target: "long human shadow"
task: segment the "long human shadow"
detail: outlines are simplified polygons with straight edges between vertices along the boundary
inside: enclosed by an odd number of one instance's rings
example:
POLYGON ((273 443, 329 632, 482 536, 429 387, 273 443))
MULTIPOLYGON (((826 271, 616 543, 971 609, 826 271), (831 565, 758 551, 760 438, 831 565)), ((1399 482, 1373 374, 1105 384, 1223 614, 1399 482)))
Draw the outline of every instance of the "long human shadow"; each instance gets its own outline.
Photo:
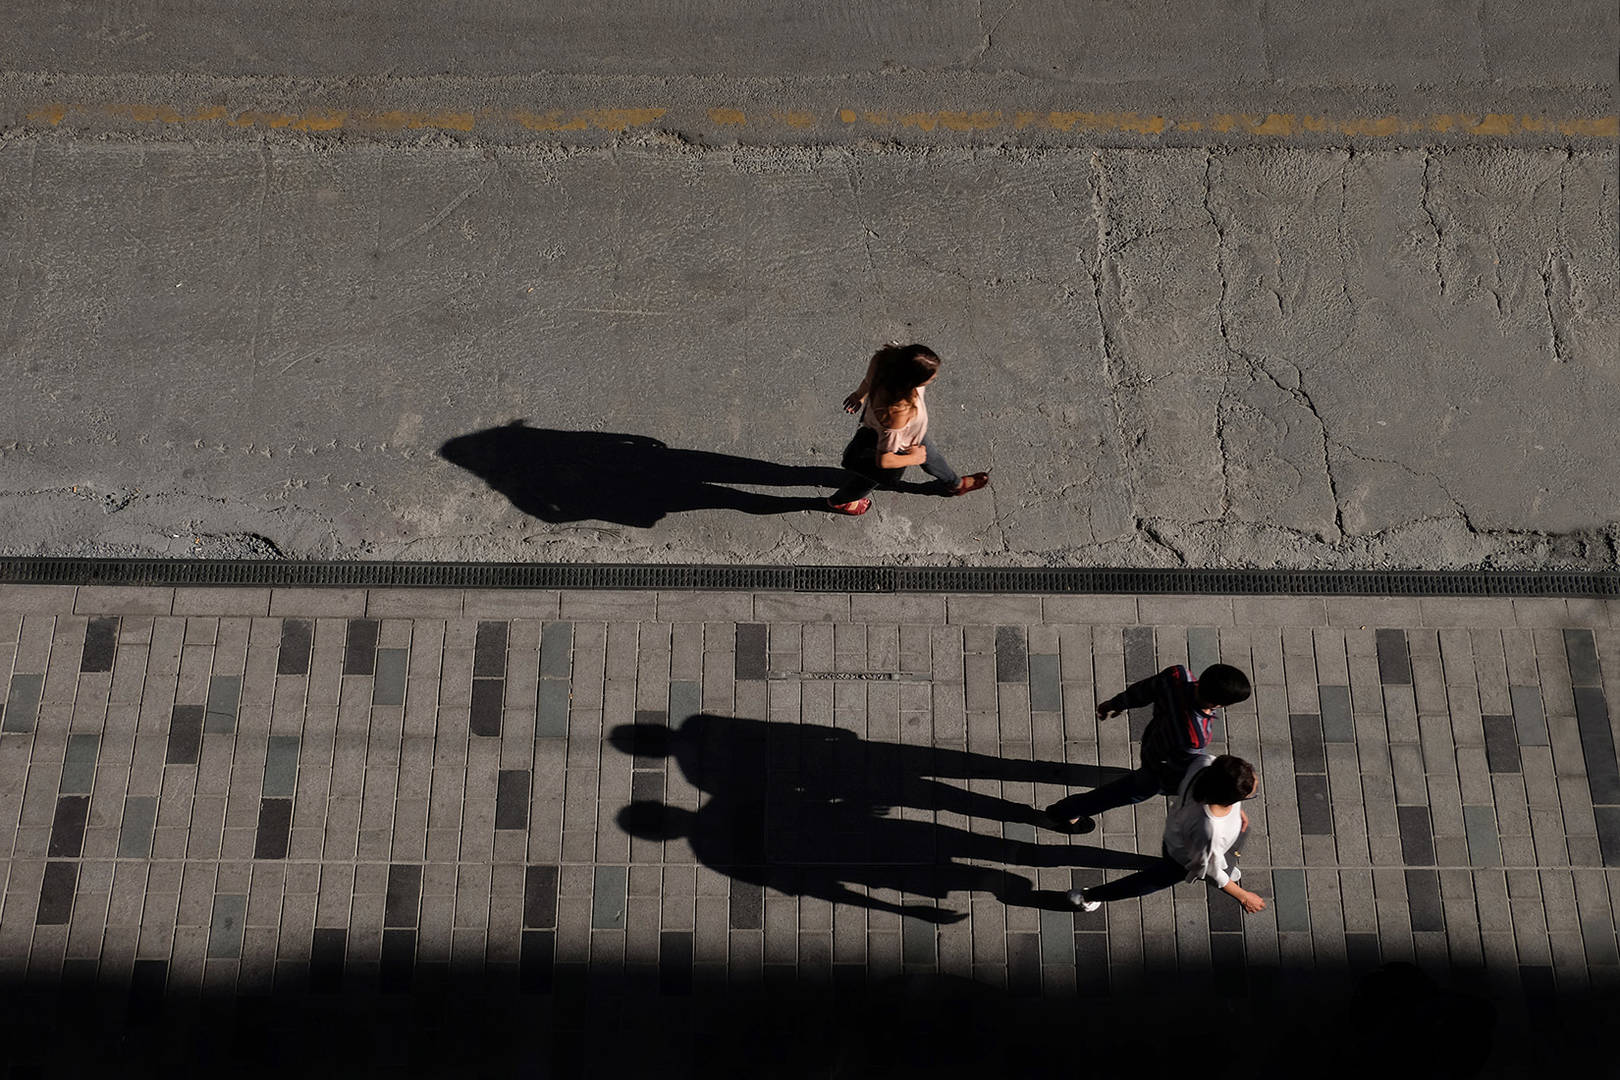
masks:
POLYGON ((846 479, 841 468, 790 465, 705 451, 674 448, 650 437, 632 434, 535 428, 519 421, 454 437, 439 447, 439 457, 478 476, 524 513, 553 524, 592 520, 643 528, 651 527, 669 513, 721 508, 756 515, 828 510, 824 496, 787 496, 739 490, 730 485, 838 488, 846 479))
POLYGON ((988 891, 1012 905, 1073 911, 1062 891, 1038 890, 1022 875, 970 861, 1033 867, 1100 867, 1138 869, 1155 863, 1152 858, 1066 842, 1050 844, 980 834, 963 828, 900 816, 903 807, 1013 823, 1045 824, 1037 808, 945 783, 946 779, 989 779, 1094 786, 1122 771, 1103 767, 1005 759, 970 752, 867 740, 840 728, 767 722, 699 713, 675 727, 645 723, 616 726, 609 738, 616 749, 639 758, 673 757, 687 780, 708 797, 695 812, 650 799, 637 799, 618 812, 619 825, 630 835, 648 839, 687 838, 698 860, 736 879, 790 893, 947 923, 964 917, 931 904, 896 904, 851 888, 855 884, 941 900, 956 892, 988 891))

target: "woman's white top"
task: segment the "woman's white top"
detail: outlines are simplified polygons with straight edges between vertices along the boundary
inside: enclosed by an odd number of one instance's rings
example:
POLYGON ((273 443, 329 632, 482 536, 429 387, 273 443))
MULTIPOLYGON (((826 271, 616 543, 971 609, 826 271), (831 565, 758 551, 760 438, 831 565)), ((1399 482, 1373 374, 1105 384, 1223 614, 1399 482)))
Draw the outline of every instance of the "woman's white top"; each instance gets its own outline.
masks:
POLYGON ((925 398, 925 388, 919 387, 916 392, 915 403, 915 413, 904 426, 892 429, 885 428, 871 410, 869 397, 861 415, 862 424, 876 431, 878 435, 877 453, 898 453, 921 443, 926 433, 928 424, 928 413, 925 398))
POLYGON ((1169 856, 1187 868, 1186 882, 1209 877, 1218 889, 1237 877, 1236 871, 1229 872, 1226 855, 1241 833, 1242 825, 1241 803, 1234 803, 1226 816, 1218 817, 1211 813, 1209 807, 1192 798, 1189 793, 1193 778, 1214 760, 1210 755, 1199 755, 1189 768, 1180 786, 1178 796, 1167 817, 1163 843, 1169 856))

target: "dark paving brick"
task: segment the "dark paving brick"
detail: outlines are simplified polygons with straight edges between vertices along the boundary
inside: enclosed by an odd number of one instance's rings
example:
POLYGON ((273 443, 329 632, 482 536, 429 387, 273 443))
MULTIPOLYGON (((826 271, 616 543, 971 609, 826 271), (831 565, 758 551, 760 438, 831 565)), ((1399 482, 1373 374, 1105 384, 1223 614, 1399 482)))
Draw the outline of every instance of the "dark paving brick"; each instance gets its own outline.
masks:
POLYGON ((62 794, 90 794, 93 789, 96 759, 99 752, 100 740, 96 734, 70 734, 65 752, 63 769, 58 791, 62 794))
POLYGON ((529 802, 532 779, 530 770, 499 770, 497 780, 497 792, 495 822, 495 829, 524 829, 528 828, 529 802))
POLYGON ((694 953, 694 934, 690 931, 663 931, 660 936, 659 966, 660 992, 667 996, 689 996, 692 991, 692 969, 694 953))
POLYGON ((391 928, 383 930, 382 945, 379 966, 379 990, 385 994, 401 994, 409 992, 412 986, 417 934, 414 929, 391 928))
POLYGON ((90 618, 81 656, 80 671, 85 672, 108 672, 112 670, 121 620, 116 616, 90 618))
POLYGON ((404 704, 409 661, 409 650, 401 648, 378 648, 376 655, 376 667, 372 703, 379 706, 395 706, 404 704))
POLYGON ((175 705, 172 711, 167 742, 165 764, 197 764, 200 752, 204 709, 202 705, 175 705))
POLYGON ((768 677, 767 628, 765 624, 737 624, 735 638, 734 677, 738 680, 760 680, 768 677))
POLYGON ((1396 807, 1404 863, 1413 866, 1435 866, 1435 851, 1429 809, 1424 806, 1407 805, 1396 807))
POLYGON ((488 737, 498 737, 501 732, 505 679, 475 678, 472 682, 470 729, 473 735, 488 737))
POLYGON ((43 674, 19 673, 12 675, 3 714, 0 714, 0 731, 24 733, 33 731, 37 718, 44 678, 43 674))
POLYGON ((526 929, 554 929, 556 925, 559 869, 556 865, 531 865, 526 867, 525 874, 522 926, 526 929))
POLYGON ((544 995, 552 992, 555 949, 555 934, 554 930, 527 929, 522 932, 520 948, 520 989, 524 995, 544 995))
POLYGON ((623 929, 625 924, 628 872, 625 866, 600 866, 595 866, 592 897, 591 922, 592 929, 623 929))
POLYGON ((1375 970, 1381 964, 1380 946, 1377 933, 1367 932, 1346 932, 1345 937, 1347 967, 1353 973, 1360 974, 1375 970))
POLYGON ((1244 913, 1240 905, 1222 891, 1211 887, 1206 887, 1206 896, 1209 927, 1212 933, 1239 932, 1243 930, 1244 913))
POLYGON ((508 642, 508 623, 501 621, 480 621, 476 629, 473 673, 474 677, 505 677, 508 642))
POLYGON ((1563 632, 1572 685, 1577 687, 1601 685, 1601 670, 1596 650, 1594 634, 1590 629, 1566 629, 1563 632))
POLYGON ((1105 932, 1093 931, 1075 933, 1075 945, 1077 989, 1082 996, 1102 996, 1109 992, 1108 938, 1105 932))
POLYGON ((1033 712, 1060 712, 1062 708, 1060 667, 1059 656, 1050 654, 1031 654, 1029 658, 1030 706, 1033 712))
POLYGON ((1511 705, 1517 734, 1517 742, 1521 745, 1551 745, 1539 686, 1512 686, 1510 690, 1511 705))
POLYGON ((637 802, 662 802, 664 797, 665 779, 663 771, 637 770, 632 775, 632 799, 637 802))
MULTIPOLYGON (((1039 935, 1035 933, 1011 932, 1007 936, 1008 978, 1008 990, 1010 995, 1017 998, 1037 998, 1041 992, 1041 959, 1039 935)), ((929 923, 928 929, 931 933, 935 928, 929 923)))
POLYGON ((385 898, 384 928, 414 928, 418 926, 418 914, 422 883, 422 866, 415 864, 393 864, 389 867, 385 898))
POLYGON ((1324 741, 1330 743, 1351 743, 1355 741, 1354 721, 1349 687, 1338 685, 1322 685, 1318 687, 1321 712, 1320 719, 1324 741))
POLYGON ((90 800, 88 795, 67 795, 58 798, 49 840, 48 857, 53 858, 76 858, 81 856, 90 800))
POLYGON ((1405 630, 1399 629, 1377 629, 1375 637, 1380 679, 1381 683, 1396 685, 1412 685, 1412 673, 1405 630))
POLYGON ((296 792, 297 775, 300 750, 300 740, 299 736, 278 735, 269 737, 266 756, 261 795, 268 798, 293 796, 296 792))
POLYGON ((1414 932, 1445 930, 1438 871, 1408 868, 1405 873, 1411 927, 1414 932))
POLYGON ((1149 626, 1131 626, 1123 629, 1123 642, 1127 684, 1134 683, 1156 674, 1158 670, 1154 628, 1149 626))
POLYGON ((380 621, 373 619, 350 619, 347 623, 346 638, 342 674, 347 675, 374 675, 376 652, 380 629, 380 621))
POLYGON ((41 887, 35 921, 36 925, 67 925, 70 920, 79 871, 78 864, 64 861, 47 862, 41 887))
POLYGON ((540 680, 537 693, 536 738, 564 738, 568 735, 569 707, 571 696, 571 686, 567 680, 549 678, 540 680))
POLYGON ((763 891, 760 885, 733 878, 730 883, 729 924, 732 929, 763 929, 763 891))
POLYGON ((1326 757, 1320 716, 1315 714, 1291 714, 1290 719, 1293 763, 1297 773, 1322 773, 1326 771, 1326 757))
POLYGON ((997 626, 995 634, 995 658, 996 678, 998 682, 1022 682, 1028 679, 1028 657, 1026 631, 1022 626, 997 626))
POLYGON ((1500 866, 1502 862, 1501 846, 1493 808, 1489 806, 1463 806, 1463 814, 1470 864, 1474 866, 1500 866))
POLYGON ((288 853, 293 802, 291 798, 261 798, 255 840, 254 859, 285 859, 288 853))
POLYGON ((1620 763, 1617 763, 1608 707, 1604 693, 1599 687, 1577 686, 1574 691, 1576 713, 1593 805, 1620 805, 1620 763))
POLYGON ((157 811, 157 798, 153 796, 130 796, 125 800, 118 842, 117 853, 120 858, 147 858, 151 854, 157 811))
MULTIPOLYGON (((937 956, 937 929, 934 924, 912 916, 903 916, 902 921, 902 959, 905 964, 912 966, 931 966, 935 964, 937 956)), ((1038 957, 1036 964, 1038 970, 1038 957)))
POLYGON ((1333 832, 1333 818, 1326 775, 1302 773, 1296 776, 1296 788, 1301 835, 1331 836, 1333 832))
POLYGON ((1490 773, 1519 773, 1523 766, 1512 715, 1487 715, 1482 718, 1486 743, 1487 762, 1490 773))
POLYGON ((347 931, 343 928, 316 928, 313 933, 309 972, 309 989, 316 993, 336 993, 341 990, 346 957, 347 931))
POLYGON ((163 959, 137 959, 132 966, 129 991, 130 1019, 136 1023, 145 1023, 156 1019, 162 1012, 162 1001, 168 978, 168 961, 163 959))
POLYGON ((1594 808, 1594 812, 1601 853, 1602 863, 1605 867, 1620 867, 1620 806, 1600 806, 1594 808))
POLYGON ((1277 927, 1279 932, 1308 931, 1310 927, 1304 871, 1299 869, 1273 869, 1271 873, 1273 896, 1277 927))
POLYGON ((307 620, 287 619, 282 624, 276 674, 297 675, 307 675, 310 669, 313 634, 313 623, 307 620))
POLYGON ((206 705, 203 730, 208 733, 229 733, 235 730, 241 695, 242 677, 238 675, 215 675, 210 678, 209 688, 206 705))
POLYGON ((569 678, 572 672, 571 657, 573 626, 572 622, 554 622, 543 625, 540 661, 540 675, 545 678, 569 678))

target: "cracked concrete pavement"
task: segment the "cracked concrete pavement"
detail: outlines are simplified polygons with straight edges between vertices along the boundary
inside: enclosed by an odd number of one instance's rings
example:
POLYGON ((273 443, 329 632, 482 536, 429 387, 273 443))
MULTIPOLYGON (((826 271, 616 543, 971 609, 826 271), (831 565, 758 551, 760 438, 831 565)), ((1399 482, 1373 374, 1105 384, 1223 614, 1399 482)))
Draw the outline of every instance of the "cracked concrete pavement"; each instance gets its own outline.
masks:
MULTIPOLYGON (((999 11, 1000 46, 967 9, 930 22, 891 10, 847 50, 806 51, 828 28, 752 37, 727 59, 712 26, 684 62, 646 42, 593 52, 566 42, 602 29, 515 38, 507 54, 465 50, 441 80, 447 39, 429 35, 384 77, 383 44, 278 57, 309 28, 279 34, 242 15, 211 36, 186 36, 175 13, 124 4, 124 37, 73 4, 0 47, 0 372, 0 553, 573 561, 1340 567, 1614 567, 1620 563, 1620 381, 1615 139, 1531 131, 1491 139, 1458 127, 1379 138, 1173 130, 897 127, 880 137, 833 119, 852 90, 886 106, 1054 105, 1078 86, 1204 116, 1286 92, 1340 113, 1379 107, 1419 115, 1524 102, 1572 116, 1614 100, 1601 75, 1615 20, 1594 4, 1595 35, 1512 8, 1481 16, 1451 45, 1434 45, 1447 4, 1350 8, 1328 60, 1299 12, 1238 4, 1242 19, 1169 25, 1151 5, 1084 33, 1039 4, 999 11), (993 468, 990 493, 959 501, 885 492, 865 519, 666 506, 653 526, 538 516, 436 452, 447 440, 522 420, 538 430, 612 432, 787 466, 834 466, 854 422, 838 409, 874 345, 891 338, 929 342, 946 360, 932 401, 937 442, 959 469, 993 468), (485 138, 483 129, 314 134, 205 115, 152 120, 129 100, 246 101, 279 77, 284 111, 358 95, 368 106, 443 107, 447 88, 477 86, 487 102, 553 78, 575 104, 654 86, 698 121, 485 138), (82 111, 49 123, 35 120, 48 87, 71 86, 82 111), (812 121, 739 121, 763 101, 796 102, 812 121), (1138 70, 1106 45, 1158 29, 1138 70), (1353 55, 1397 19, 1404 51, 1353 55)), ((478 34, 511 30, 515 5, 472 5, 478 34)))

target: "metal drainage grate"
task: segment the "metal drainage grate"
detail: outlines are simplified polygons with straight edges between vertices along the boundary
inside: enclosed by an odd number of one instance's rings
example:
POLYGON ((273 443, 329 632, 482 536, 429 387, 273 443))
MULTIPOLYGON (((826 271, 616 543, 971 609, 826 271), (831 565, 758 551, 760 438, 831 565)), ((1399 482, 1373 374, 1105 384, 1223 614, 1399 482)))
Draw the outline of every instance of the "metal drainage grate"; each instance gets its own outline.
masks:
POLYGON ((965 593, 1553 597, 1620 597, 1620 572, 1224 570, 1082 568, 866 567, 373 562, 334 562, 255 560, 0 558, 0 584, 111 585, 137 586, 390 587, 689 590, 866 593, 965 593))

